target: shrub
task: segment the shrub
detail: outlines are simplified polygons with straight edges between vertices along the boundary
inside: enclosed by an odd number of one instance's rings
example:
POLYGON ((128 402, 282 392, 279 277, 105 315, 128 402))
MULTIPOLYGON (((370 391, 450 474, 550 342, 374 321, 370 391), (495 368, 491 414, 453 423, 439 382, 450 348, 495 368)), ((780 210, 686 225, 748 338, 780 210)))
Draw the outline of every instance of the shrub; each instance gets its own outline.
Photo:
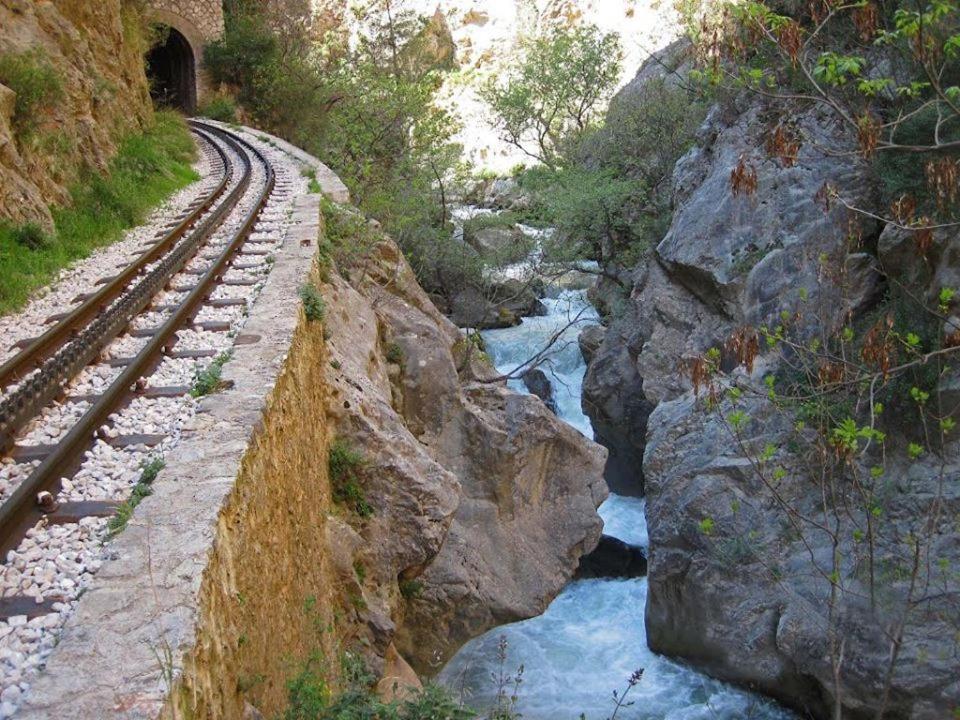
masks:
POLYGON ((346 652, 341 659, 341 691, 334 695, 322 674, 323 660, 318 654, 312 655, 301 671, 287 684, 288 707, 283 716, 284 720, 405 720, 468 720, 475 717, 474 713, 453 698, 445 689, 430 685, 401 702, 383 703, 373 689, 375 678, 367 669, 362 659, 346 652))
POLYGON ((10 230, 12 239, 19 245, 30 250, 40 250, 47 246, 48 240, 42 228, 37 223, 28 223, 10 230))
POLYGON ((402 596, 407 599, 412 599, 418 597, 422 591, 423 586, 420 581, 413 579, 409 580, 405 579, 399 581, 398 585, 402 596))
POLYGON ((329 448, 328 461, 329 475, 335 502, 345 505, 362 518, 368 517, 373 514, 373 508, 367 501, 359 484, 358 474, 365 464, 364 457, 347 443, 340 439, 336 439, 329 448))
POLYGON ((43 114, 62 98, 63 92, 62 80, 44 53, 36 48, 25 52, 17 53, 7 53, 0 55, 0 82, 13 90, 16 94, 13 122, 16 130, 21 137, 28 135, 36 128, 43 114))
POLYGON ((314 285, 308 283, 301 286, 299 290, 299 296, 302 302, 305 315, 309 322, 322 322, 325 317, 326 307, 325 302, 320 292, 314 285))
POLYGON ((603 102, 613 90, 619 77, 622 50, 616 34, 603 34, 596 26, 588 25, 571 30, 554 28, 526 42, 519 58, 501 74, 491 79, 481 91, 481 96, 492 109, 502 139, 552 168, 562 164, 567 150, 594 121, 603 102))
POLYGON ((237 120, 237 107, 233 98, 225 94, 218 94, 208 100, 197 109, 200 116, 227 123, 235 123, 237 120))
MULTIPOLYGON (((365 3, 363 12, 357 12, 356 44, 336 27, 316 26, 317 33, 307 33, 295 13, 286 13, 268 3, 228 2, 225 37, 207 48, 204 60, 215 82, 228 85, 256 124, 323 157, 348 185, 355 203, 366 213, 377 219, 405 250, 422 247, 421 257, 430 257, 433 240, 443 235, 451 243, 443 189, 458 166, 460 151, 451 141, 457 124, 433 99, 440 85, 437 65, 417 66, 406 49, 420 46, 427 19, 382 3, 365 3), (398 47, 403 59, 395 63, 398 47)), ((366 251, 369 232, 351 238, 337 250, 351 257, 366 251)), ((311 179, 311 191, 320 189, 311 179)))
POLYGON ((403 350, 399 344, 394 341, 387 346, 385 353, 385 359, 390 363, 398 364, 399 365, 403 363, 404 359, 404 354, 403 350))

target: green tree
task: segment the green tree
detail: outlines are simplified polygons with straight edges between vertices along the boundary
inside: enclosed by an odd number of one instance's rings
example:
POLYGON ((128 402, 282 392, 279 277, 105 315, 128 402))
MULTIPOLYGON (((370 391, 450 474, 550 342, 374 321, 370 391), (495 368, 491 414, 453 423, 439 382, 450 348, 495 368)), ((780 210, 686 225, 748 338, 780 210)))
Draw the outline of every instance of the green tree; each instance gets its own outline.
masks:
POLYGON ((430 54, 429 34, 436 29, 427 18, 397 8, 391 0, 372 0, 352 5, 349 12, 336 2, 318 3, 311 23, 283 6, 235 0, 228 4, 227 36, 207 50, 206 63, 215 81, 230 87, 254 122, 311 151, 332 167, 349 187, 354 201, 365 213, 377 219, 410 255, 423 258, 421 277, 441 277, 434 266, 450 254, 431 252, 430 248, 450 239, 446 184, 457 169, 460 151, 450 140, 458 128, 453 117, 434 102, 446 64, 430 54), (353 37, 346 36, 344 12, 352 13, 353 37))
POLYGON ((614 89, 620 74, 622 55, 619 38, 614 33, 604 34, 596 26, 586 25, 575 29, 553 28, 526 41, 521 47, 517 59, 506 67, 502 74, 490 79, 481 90, 481 98, 489 104, 496 118, 495 126, 504 140, 550 168, 562 164, 564 156, 593 122, 614 89))

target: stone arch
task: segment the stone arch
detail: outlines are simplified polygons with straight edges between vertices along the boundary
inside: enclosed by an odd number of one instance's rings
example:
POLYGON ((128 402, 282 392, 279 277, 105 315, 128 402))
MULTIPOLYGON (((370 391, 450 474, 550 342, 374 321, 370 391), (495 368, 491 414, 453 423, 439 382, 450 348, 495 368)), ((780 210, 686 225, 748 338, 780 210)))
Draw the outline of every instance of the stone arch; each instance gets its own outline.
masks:
MULTIPOLYGON (((148 53, 148 73, 160 71, 161 77, 152 74, 151 78, 166 84, 159 91, 170 90, 169 83, 173 83, 173 98, 168 92, 166 101, 191 115, 209 90, 202 67, 204 47, 222 36, 224 24, 220 0, 194 0, 187 2, 180 0, 153 0, 149 7, 149 19, 155 24, 170 28, 163 41, 148 53), (151 60, 157 63, 151 68, 151 60)), ((159 97, 159 101, 164 102, 165 98, 159 97)))
POLYGON ((151 83, 151 95, 157 105, 176 108, 188 114, 194 114, 197 106, 197 61, 196 54, 188 39, 175 28, 166 25, 166 30, 161 41, 151 48, 146 57, 147 73, 151 83))

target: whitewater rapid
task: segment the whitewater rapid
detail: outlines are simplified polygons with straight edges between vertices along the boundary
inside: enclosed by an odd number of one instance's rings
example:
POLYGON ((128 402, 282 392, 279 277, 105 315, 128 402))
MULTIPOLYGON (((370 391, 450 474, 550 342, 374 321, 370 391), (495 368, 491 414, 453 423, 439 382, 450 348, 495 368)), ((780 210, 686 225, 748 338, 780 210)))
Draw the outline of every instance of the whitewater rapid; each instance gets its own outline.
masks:
MULTIPOLYGON (((786 720, 796 717, 771 701, 722 683, 649 651, 643 618, 647 592, 647 578, 578 580, 570 583, 540 616, 494 629, 466 644, 441 671, 437 682, 464 696, 467 704, 480 711, 494 703, 497 689, 492 677, 500 671, 496 649, 502 637, 508 644, 506 671, 513 674, 521 663, 525 669, 516 708, 526 720, 577 720, 582 714, 589 720, 603 720, 613 714, 613 690, 622 692, 631 673, 643 667, 643 678, 627 695, 632 704, 619 710, 617 720, 786 720)), ((549 313, 543 317, 526 318, 520 326, 483 332, 487 351, 499 371, 507 373, 542 349, 549 339, 566 327, 542 368, 553 383, 559 416, 590 438, 593 434, 589 420, 581 410, 580 397, 586 368, 576 338, 585 324, 598 321, 595 311, 586 301, 584 292, 567 290, 543 301, 549 313)), ((598 510, 605 523, 604 533, 635 545, 648 545, 644 499, 612 495, 598 510)), ((510 386, 525 392, 522 381, 510 380, 510 386)))

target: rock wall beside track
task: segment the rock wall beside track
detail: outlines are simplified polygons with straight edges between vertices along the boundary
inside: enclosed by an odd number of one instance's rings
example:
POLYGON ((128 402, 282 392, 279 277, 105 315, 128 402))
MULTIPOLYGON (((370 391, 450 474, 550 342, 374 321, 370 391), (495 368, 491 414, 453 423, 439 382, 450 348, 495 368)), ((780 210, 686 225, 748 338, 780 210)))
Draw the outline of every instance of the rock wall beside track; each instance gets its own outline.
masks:
POLYGON ((70 198, 67 188, 81 167, 105 168, 116 149, 117 137, 140 128, 152 115, 148 85, 142 64, 145 47, 143 18, 133 4, 118 0, 57 0, 0 0, 0 54, 30 52, 47 61, 62 85, 62 97, 33 119, 37 126, 30 134, 14 131, 16 94, 0 82, 0 219, 16 223, 35 221, 52 224, 49 206, 66 204, 70 198))

